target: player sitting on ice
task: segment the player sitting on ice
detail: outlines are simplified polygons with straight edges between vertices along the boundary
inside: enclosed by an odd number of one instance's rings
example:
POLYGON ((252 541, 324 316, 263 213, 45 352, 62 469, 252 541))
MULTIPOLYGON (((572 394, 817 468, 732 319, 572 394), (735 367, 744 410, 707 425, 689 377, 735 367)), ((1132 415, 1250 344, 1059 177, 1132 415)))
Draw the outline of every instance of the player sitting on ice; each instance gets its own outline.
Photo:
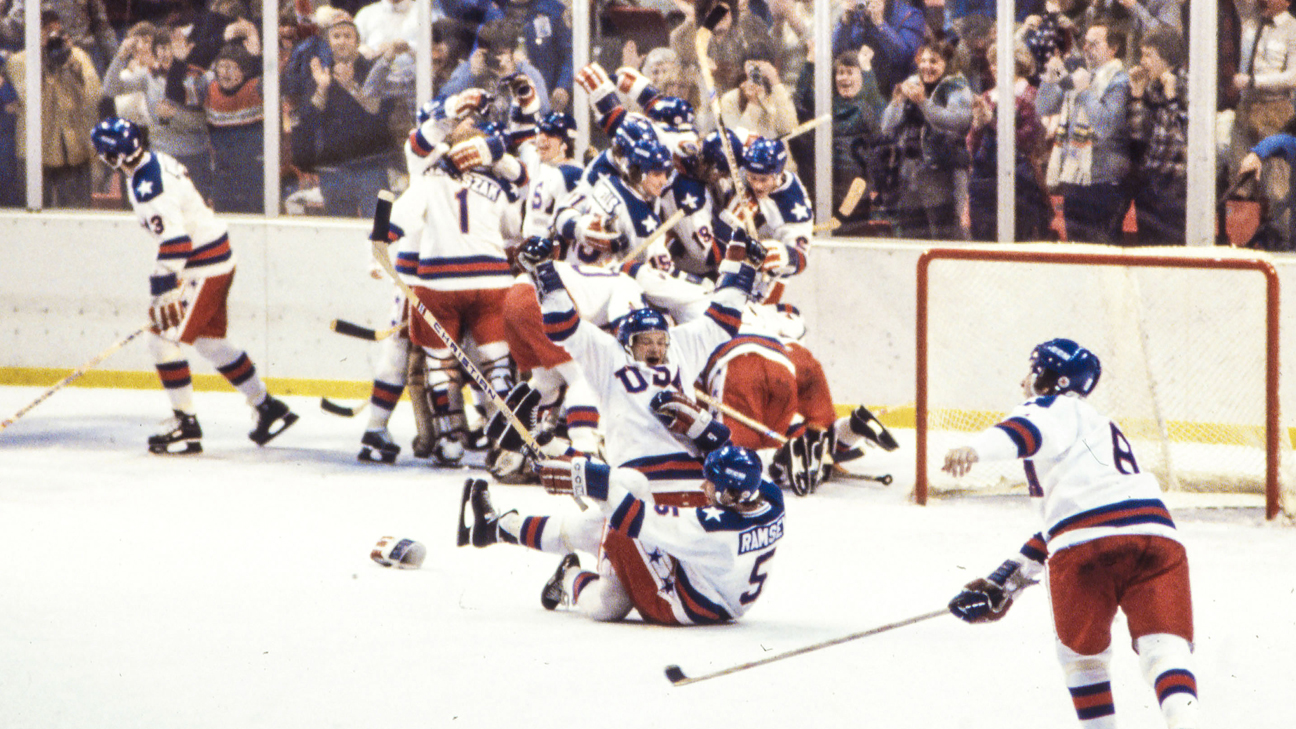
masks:
POLYGON ((706 495, 706 503, 690 509, 654 507, 644 496, 647 486, 644 475, 632 469, 614 468, 582 458, 544 461, 540 479, 547 490, 595 502, 597 508, 551 516, 523 516, 513 509, 500 515, 493 507, 485 481, 470 479, 465 484, 460 512, 458 544, 485 547, 502 541, 565 556, 541 593, 542 606, 549 611, 563 605, 597 621, 621 621, 636 609, 645 622, 663 625, 706 625, 733 621, 744 615, 758 599, 766 583, 769 562, 784 531, 784 506, 781 490, 763 479, 760 459, 751 451, 727 444, 708 455, 701 473, 700 491, 706 495), (577 551, 597 556, 598 572, 581 570, 577 551))
POLYGON ((615 337, 582 320, 552 261, 552 244, 534 239, 519 249, 518 262, 534 278, 548 337, 578 361, 597 396, 603 419, 604 451, 609 463, 641 470, 653 484, 660 504, 687 505, 697 496, 695 478, 700 471, 702 453, 724 441, 710 430, 710 416, 698 416, 696 431, 683 440, 658 421, 653 398, 666 390, 684 400, 685 383, 693 383, 711 351, 734 335, 740 322, 740 308, 745 301, 755 273, 744 257, 763 260, 763 251, 739 243, 729 246, 720 281, 705 316, 687 324, 671 327, 664 315, 650 308, 634 310, 622 319, 615 337))
POLYGON ((225 224, 219 221, 193 185, 184 166, 167 154, 150 151, 143 131, 129 120, 111 117, 97 124, 89 134, 97 154, 107 166, 124 172, 129 199, 141 223, 159 246, 150 286, 151 292, 149 345, 160 378, 170 400, 174 415, 159 433, 147 439, 150 453, 200 454, 202 432, 195 413, 189 364, 180 345, 189 345, 211 362, 233 387, 240 391, 254 409, 255 425, 248 438, 263 446, 298 419, 282 401, 270 396, 247 354, 226 339, 228 295, 236 265, 225 224))
POLYGON ((1047 570, 1058 654, 1081 726, 1092 729, 1116 726, 1108 665, 1112 655, 1111 628, 1118 609, 1124 613, 1143 675, 1154 688, 1166 723, 1172 729, 1200 727, 1192 654, 1193 626, 1188 560, 1154 474, 1141 472, 1130 444, 1115 422, 1100 414, 1086 399, 1098 384, 1102 365, 1093 353, 1069 339, 1054 339, 1037 346, 1031 354, 1029 371, 1021 384, 1027 399, 1001 423, 975 436, 969 445, 948 451, 942 471, 961 477, 978 461, 1023 459, 1030 496, 1037 499, 1046 526, 988 577, 972 581, 949 604, 951 612, 972 624, 1002 619, 1016 596, 1047 570))

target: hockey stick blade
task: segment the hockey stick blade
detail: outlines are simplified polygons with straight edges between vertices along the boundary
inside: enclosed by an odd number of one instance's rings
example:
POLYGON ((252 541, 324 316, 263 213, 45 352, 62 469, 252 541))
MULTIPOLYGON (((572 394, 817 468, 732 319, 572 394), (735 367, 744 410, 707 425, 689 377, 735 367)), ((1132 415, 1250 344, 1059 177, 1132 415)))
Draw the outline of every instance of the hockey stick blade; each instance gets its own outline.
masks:
POLYGON ((678 665, 670 665, 665 668, 665 675, 672 685, 679 686, 695 683, 735 673, 781 660, 897 629, 949 614, 947 606, 934 611, 838 638, 825 641, 739 665, 694 677, 687 677, 678 665))
POLYGON ((339 334, 375 342, 378 338, 376 330, 346 321, 339 319, 334 319, 330 325, 331 330, 339 334))
POLYGON ((327 398, 321 398, 320 406, 323 411, 336 415, 349 418, 353 417, 363 410, 370 403, 367 400, 356 406, 352 407, 341 405, 332 401, 327 398))

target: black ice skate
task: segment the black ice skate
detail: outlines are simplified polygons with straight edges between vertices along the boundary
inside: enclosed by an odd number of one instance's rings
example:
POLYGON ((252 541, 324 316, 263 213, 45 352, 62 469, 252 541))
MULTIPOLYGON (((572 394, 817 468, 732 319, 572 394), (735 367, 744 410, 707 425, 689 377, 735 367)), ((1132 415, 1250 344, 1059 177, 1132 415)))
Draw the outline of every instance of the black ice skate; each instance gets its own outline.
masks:
MULTIPOLYGON (((470 543, 475 547, 484 548, 501 540, 498 522, 501 515, 497 514, 491 503, 486 480, 469 478, 465 482, 462 493, 457 540, 457 546, 465 546, 470 543), (471 506, 472 522, 468 523, 468 510, 471 506)), ((505 536, 505 542, 510 540, 505 536)))
POLYGON ((255 407, 257 420, 255 428, 249 434, 249 438, 259 446, 263 446, 273 439, 298 420, 298 415, 291 412, 285 403, 267 394, 263 402, 255 407))
POLYGON ((545 610, 553 610, 561 604, 566 603, 568 599, 564 586, 565 574, 572 569, 578 569, 580 565, 577 555, 570 553, 564 556, 557 569, 544 586, 541 596, 541 603, 545 610))
POLYGON ((367 431, 362 436, 362 448, 358 455, 358 460, 369 462, 379 462, 387 464, 394 463, 400 451, 400 446, 394 443, 386 429, 367 431))
POLYGON ((202 453, 201 441, 202 433, 196 415, 186 414, 178 410, 173 410, 174 416, 163 424, 163 431, 148 438, 149 453, 181 455, 202 453), (178 449, 182 444, 184 449, 178 449))

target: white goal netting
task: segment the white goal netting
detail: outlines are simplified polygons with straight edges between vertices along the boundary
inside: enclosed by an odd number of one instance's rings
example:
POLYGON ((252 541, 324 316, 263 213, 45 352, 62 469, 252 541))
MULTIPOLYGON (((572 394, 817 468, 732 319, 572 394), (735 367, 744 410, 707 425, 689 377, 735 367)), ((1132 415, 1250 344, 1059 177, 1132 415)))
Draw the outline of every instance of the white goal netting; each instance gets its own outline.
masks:
MULTIPOLYGON (((1033 346, 1058 336, 1073 339, 1097 354, 1102 364, 1101 380, 1090 399, 1098 409, 1116 420, 1131 442, 1141 470, 1156 473, 1166 491, 1207 494, 1219 505, 1263 501, 1270 478, 1266 425, 1277 412, 1276 351, 1271 322, 1277 313, 1276 283, 1271 287, 1272 269, 1254 256, 1221 258, 1143 250, 1124 254, 1112 249, 1087 247, 985 246, 928 254, 924 288, 920 263, 919 295, 926 297, 925 318, 920 307, 919 342, 925 341, 926 405, 924 462, 929 493, 1024 489, 1021 464, 980 464, 958 482, 938 471, 945 451, 999 420, 1024 397, 1020 387, 1033 346)), ((1292 441, 1288 421, 1279 415, 1278 487, 1290 496, 1293 480, 1292 441)))

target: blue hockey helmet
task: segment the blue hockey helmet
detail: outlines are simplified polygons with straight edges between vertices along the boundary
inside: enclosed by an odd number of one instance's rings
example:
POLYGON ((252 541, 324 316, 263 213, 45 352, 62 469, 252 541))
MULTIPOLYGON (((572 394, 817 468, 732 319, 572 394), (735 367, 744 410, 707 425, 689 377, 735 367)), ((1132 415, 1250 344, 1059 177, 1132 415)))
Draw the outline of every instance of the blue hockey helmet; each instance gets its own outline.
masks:
POLYGON ((740 162, 741 166, 747 171, 755 174, 774 175, 782 172, 786 164, 788 157, 787 147, 781 140, 759 137, 747 147, 740 162))
POLYGON ((1056 338, 1036 346, 1030 356, 1030 369, 1035 378, 1035 390, 1041 394, 1052 395, 1070 392, 1085 397, 1093 391, 1101 375, 1101 365, 1097 356, 1070 339, 1056 338))
POLYGON ((662 142, 652 124, 646 117, 635 115, 626 117, 619 126, 612 140, 612 150, 626 161, 627 166, 636 168, 642 173, 661 171, 669 171, 673 165, 673 158, 671 152, 662 142))
POLYGON ((505 131, 504 126, 497 122, 488 120, 483 118, 477 122, 476 127, 482 131, 488 136, 503 136, 505 131))
POLYGON ((623 317, 617 327, 616 334, 618 340, 629 353, 636 335, 651 331, 661 331, 669 334, 669 321, 664 314, 654 309, 645 307, 632 310, 623 317))
POLYGON ((742 505, 755 503, 761 499, 760 487, 762 480, 763 467, 759 456, 751 450, 732 444, 726 444, 713 451, 706 457, 703 467, 704 478, 715 486, 718 502, 724 506, 742 505))
POLYGON ((426 102, 417 109, 415 117, 416 126, 421 126, 422 124, 435 116, 439 118, 444 117, 444 100, 440 99, 434 99, 426 102))
MULTIPOLYGON (((716 130, 708 134, 703 141, 700 155, 703 163, 714 168, 722 175, 728 175, 730 172, 720 136, 720 131, 716 130)), ((727 135, 737 164, 743 167, 744 152, 742 143, 738 136, 733 130, 727 128, 723 130, 727 135)))
POLYGON ((571 115, 561 112, 553 111, 541 118, 537 125, 537 130, 541 133, 557 137, 571 144, 576 140, 577 132, 576 120, 571 115))
POLYGON ((108 117, 93 128, 90 135, 92 143, 99 157, 112 168, 119 168, 123 162, 129 163, 144 151, 144 138, 141 129, 129 120, 118 117, 108 117))
POLYGON ((691 103, 681 98, 670 96, 657 96, 650 102, 644 111, 649 118, 669 129, 692 128, 696 117, 694 108, 691 103))

